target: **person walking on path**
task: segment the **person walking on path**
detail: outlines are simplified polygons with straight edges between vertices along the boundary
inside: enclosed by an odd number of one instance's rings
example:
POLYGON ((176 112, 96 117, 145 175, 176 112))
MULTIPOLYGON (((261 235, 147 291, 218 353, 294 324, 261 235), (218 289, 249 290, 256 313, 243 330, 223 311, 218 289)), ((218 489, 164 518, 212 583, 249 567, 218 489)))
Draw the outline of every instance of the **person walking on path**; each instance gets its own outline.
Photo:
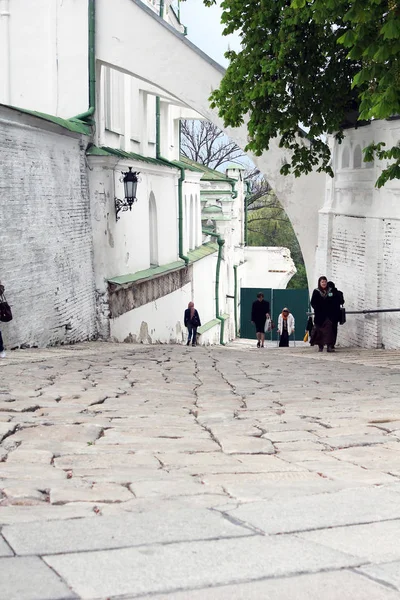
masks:
MULTIPOLYGON (((5 358, 6 356, 6 352, 5 352, 3 340, 1 330, 0 331, 0 358, 5 358)), ((5 291, 4 284, 3 286, 0 280, 0 298, 4 293, 4 289, 5 291)))
POLYGON ((321 276, 318 280, 318 286, 313 292, 311 300, 311 305, 314 310, 314 326, 311 338, 311 345, 318 345, 320 353, 326 344, 328 352, 334 352, 334 329, 333 324, 336 317, 336 309, 332 289, 328 286, 328 282, 326 276, 321 276))
POLYGON ((192 347, 196 346, 197 334, 197 328, 201 326, 201 323, 198 311, 194 307, 194 303, 189 301, 188 307, 184 313, 184 324, 188 331, 188 336, 187 345, 188 347, 192 341, 192 347))
POLYGON ((255 325, 256 330, 257 344, 257 348, 264 347, 265 335, 265 327, 266 319, 270 317, 270 307, 269 302, 264 300, 264 294, 261 292, 257 294, 257 300, 254 301, 252 305, 251 318, 252 323, 255 325))
POLYGON ((337 339, 338 329, 338 325, 341 319, 341 308, 345 302, 343 292, 337 289, 333 281, 328 281, 328 288, 330 288, 332 292, 332 314, 333 322, 332 320, 334 339, 333 344, 333 348, 335 347, 337 339))
POLYGON ((278 332, 280 336, 279 347, 289 347, 289 338, 291 333, 295 331, 295 321, 293 316, 290 312, 288 308, 284 307, 278 319, 278 332))

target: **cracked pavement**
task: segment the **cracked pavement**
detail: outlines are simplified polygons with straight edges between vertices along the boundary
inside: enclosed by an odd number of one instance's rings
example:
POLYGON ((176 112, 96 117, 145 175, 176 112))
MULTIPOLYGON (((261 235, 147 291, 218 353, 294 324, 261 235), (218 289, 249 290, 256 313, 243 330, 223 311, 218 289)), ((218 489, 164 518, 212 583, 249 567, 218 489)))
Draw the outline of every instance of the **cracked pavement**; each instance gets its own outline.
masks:
POLYGON ((224 347, 140 346, 97 342, 42 350, 17 350, 0 362, 0 598, 6 600, 124 600, 150 597, 155 600, 288 600, 393 600, 400 600, 400 351, 339 350, 336 354, 318 354, 310 347, 260 350, 241 340, 224 347))

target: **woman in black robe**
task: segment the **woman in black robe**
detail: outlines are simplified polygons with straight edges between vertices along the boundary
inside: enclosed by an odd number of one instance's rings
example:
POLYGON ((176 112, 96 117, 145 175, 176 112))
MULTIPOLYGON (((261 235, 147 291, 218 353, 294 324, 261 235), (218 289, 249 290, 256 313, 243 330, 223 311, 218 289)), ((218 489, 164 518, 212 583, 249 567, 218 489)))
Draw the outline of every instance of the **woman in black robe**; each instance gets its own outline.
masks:
POLYGON ((334 328, 333 324, 336 316, 336 304, 333 298, 332 290, 328 286, 327 277, 321 276, 318 281, 318 286, 313 292, 311 300, 311 305, 314 310, 314 328, 311 337, 311 345, 318 345, 320 353, 326 344, 328 352, 334 352, 334 328))

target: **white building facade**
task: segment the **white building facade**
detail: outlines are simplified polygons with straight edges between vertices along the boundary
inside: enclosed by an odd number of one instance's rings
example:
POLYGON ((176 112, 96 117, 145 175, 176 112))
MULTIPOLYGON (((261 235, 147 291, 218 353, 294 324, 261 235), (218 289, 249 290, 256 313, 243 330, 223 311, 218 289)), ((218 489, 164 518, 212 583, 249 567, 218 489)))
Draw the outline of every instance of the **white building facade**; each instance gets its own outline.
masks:
MULTIPOLYGON (((372 163, 363 162, 363 149, 372 142, 383 141, 388 149, 399 142, 400 136, 400 120, 374 121, 366 126, 347 130, 343 144, 334 146, 332 164, 335 177, 327 179, 324 205, 319 212, 319 235, 316 259, 317 273, 328 275, 344 293, 347 309, 356 311, 400 308, 400 264, 398 258, 400 250, 400 181, 394 179, 378 190, 375 183, 386 163, 379 161, 372 163)), ((399 348, 400 344, 400 312, 384 312, 348 316, 346 325, 340 328, 339 342, 343 345, 371 347, 399 348)))

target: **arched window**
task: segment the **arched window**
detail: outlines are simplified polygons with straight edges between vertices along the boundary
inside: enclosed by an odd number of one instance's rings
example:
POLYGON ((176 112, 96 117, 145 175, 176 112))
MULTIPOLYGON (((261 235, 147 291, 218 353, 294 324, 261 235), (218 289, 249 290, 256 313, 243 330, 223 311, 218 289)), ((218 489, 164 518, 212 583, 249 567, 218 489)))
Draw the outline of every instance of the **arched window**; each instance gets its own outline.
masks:
POLYGON ((343 150, 342 152, 341 167, 342 168, 349 168, 350 160, 350 156, 349 149, 346 145, 343 150))
POLYGON ((360 145, 357 145, 355 148, 353 158, 353 167, 354 169, 359 168, 361 168, 362 164, 362 153, 360 145))
POLYGON ((149 235, 150 257, 150 266, 158 266, 159 262, 158 257, 158 235, 157 214, 157 210, 155 197, 152 191, 149 198, 149 235))

